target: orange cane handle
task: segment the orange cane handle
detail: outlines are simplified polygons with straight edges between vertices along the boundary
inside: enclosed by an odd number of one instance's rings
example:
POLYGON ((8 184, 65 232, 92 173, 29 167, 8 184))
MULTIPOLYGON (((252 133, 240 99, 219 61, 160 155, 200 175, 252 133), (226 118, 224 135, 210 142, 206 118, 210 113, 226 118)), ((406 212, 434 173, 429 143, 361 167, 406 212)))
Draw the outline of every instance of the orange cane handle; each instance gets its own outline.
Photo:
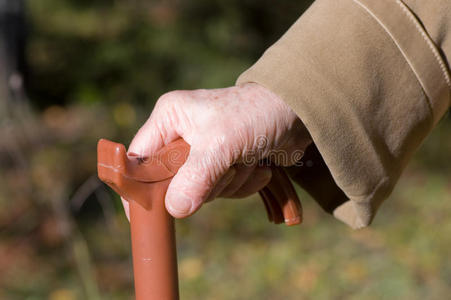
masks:
POLYGON ((289 226, 296 225, 302 223, 302 205, 292 184, 288 176, 285 172, 283 168, 274 166, 272 166, 272 178, 268 185, 262 189, 259 193, 265 205, 267 212, 269 221, 277 224, 284 223, 289 226))
MULTIPOLYGON (((189 153, 190 146, 181 138, 167 145, 152 157, 143 159, 139 158, 134 159, 127 157, 125 149, 123 145, 101 139, 98 145, 98 173, 101 180, 108 184, 119 194, 127 200, 133 200, 139 203, 147 209, 150 209, 154 197, 152 197, 155 189, 161 189, 158 183, 172 178, 184 163, 189 153), (139 197, 143 194, 149 194, 149 197, 139 197), (119 191, 118 185, 123 186, 119 191)), ((302 205, 290 180, 283 168, 275 166, 271 166, 272 172, 272 178, 269 184, 259 192, 267 211, 269 220, 277 224, 285 222, 288 225, 294 225, 302 222, 302 205)))

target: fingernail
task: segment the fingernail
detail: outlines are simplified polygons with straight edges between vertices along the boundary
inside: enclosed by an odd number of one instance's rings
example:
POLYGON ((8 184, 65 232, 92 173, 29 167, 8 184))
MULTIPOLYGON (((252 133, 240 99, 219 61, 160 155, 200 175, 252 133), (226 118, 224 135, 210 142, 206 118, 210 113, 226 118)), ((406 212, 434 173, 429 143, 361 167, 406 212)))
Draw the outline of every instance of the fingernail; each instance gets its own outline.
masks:
POLYGON ((137 159, 139 163, 142 163, 146 161, 147 159, 147 157, 143 157, 134 152, 128 152, 127 154, 128 158, 132 158, 137 159))
POLYGON ((171 214, 182 215, 186 215, 190 213, 192 206, 192 201, 189 199, 180 197, 174 199, 168 203, 168 210, 169 208, 171 214))

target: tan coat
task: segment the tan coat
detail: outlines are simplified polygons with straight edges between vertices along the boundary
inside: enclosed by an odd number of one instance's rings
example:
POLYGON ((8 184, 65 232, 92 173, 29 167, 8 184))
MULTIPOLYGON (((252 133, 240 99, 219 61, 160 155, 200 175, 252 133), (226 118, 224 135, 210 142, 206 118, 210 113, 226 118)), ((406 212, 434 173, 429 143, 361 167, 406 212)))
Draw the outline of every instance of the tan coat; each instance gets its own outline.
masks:
POLYGON ((451 56, 451 0, 317 0, 285 34, 282 38, 269 48, 253 66, 239 77, 237 83, 256 82, 268 88, 280 96, 296 113, 308 128, 315 145, 308 149, 304 161, 309 162, 303 167, 290 170, 292 177, 318 201, 321 206, 336 217, 354 228, 367 226, 372 220, 380 204, 389 195, 411 156, 450 107, 450 85, 449 64, 451 56))

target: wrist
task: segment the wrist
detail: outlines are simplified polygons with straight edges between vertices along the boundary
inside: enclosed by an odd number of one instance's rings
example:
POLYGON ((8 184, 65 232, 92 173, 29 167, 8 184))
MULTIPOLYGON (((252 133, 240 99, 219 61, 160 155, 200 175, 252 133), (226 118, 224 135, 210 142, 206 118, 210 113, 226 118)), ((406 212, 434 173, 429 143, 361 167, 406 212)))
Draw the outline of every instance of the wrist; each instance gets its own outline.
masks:
POLYGON ((285 148, 303 150, 307 148, 313 141, 307 129, 302 121, 286 102, 278 95, 269 89, 259 84, 250 82, 237 86, 240 90, 240 95, 243 101, 258 101, 258 106, 264 109, 264 116, 268 118, 272 114, 277 129, 279 138, 276 138, 275 148, 285 148))

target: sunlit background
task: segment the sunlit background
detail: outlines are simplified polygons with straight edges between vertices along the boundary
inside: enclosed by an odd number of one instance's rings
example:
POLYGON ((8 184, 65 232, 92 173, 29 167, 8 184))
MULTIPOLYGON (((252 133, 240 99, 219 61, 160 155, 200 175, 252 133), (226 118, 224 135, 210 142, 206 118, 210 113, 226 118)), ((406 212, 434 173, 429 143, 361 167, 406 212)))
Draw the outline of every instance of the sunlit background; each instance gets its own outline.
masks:
MULTIPOLYGON (((0 0, 0 299, 131 299, 133 288, 128 223, 122 211, 119 198, 96 178, 96 141, 102 137, 128 144, 162 93, 175 89, 211 88, 233 85, 237 76, 254 62, 296 19, 311 1, 270 0, 28 0, 0 0)), ((384 204, 371 227, 360 231, 352 231, 322 211, 307 194, 300 191, 305 211, 304 225, 292 228, 267 222, 263 205, 257 197, 238 200, 218 200, 205 206, 193 217, 177 222, 179 268, 181 299, 447 299, 451 293, 451 120, 449 116, 442 121, 416 154, 389 200, 384 204)))

